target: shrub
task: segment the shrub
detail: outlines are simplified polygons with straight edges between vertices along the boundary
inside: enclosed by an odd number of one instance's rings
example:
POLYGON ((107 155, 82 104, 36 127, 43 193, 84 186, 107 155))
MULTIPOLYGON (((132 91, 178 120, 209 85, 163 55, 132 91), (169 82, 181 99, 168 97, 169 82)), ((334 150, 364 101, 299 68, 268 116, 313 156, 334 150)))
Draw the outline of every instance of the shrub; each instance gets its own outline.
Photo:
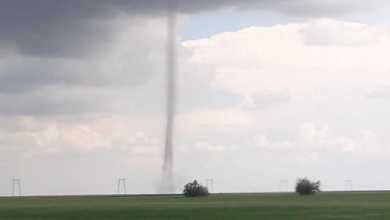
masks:
POLYGON ((203 186, 200 184, 199 184, 197 180, 192 181, 194 182, 190 182, 185 185, 183 191, 183 195, 186 197, 206 197, 209 195, 208 188, 203 186))
POLYGON ((302 178, 304 179, 298 179, 295 189, 296 193, 300 194, 301 195, 310 195, 320 191, 320 185, 321 185, 320 181, 314 182, 311 181, 306 178, 302 178))

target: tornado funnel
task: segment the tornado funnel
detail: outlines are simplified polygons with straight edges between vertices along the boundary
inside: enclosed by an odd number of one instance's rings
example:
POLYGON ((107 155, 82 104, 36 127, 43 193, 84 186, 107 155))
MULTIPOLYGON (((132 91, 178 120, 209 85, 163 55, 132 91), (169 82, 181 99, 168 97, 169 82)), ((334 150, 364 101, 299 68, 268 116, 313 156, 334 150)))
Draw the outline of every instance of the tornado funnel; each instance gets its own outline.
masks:
POLYGON ((167 74, 166 95, 166 106, 167 120, 165 142, 165 152, 163 166, 162 189, 163 193, 174 193, 173 174, 173 136, 174 126, 175 104, 175 94, 176 60, 175 35, 176 18, 175 5, 171 0, 169 7, 168 14, 168 32, 166 53, 167 57, 166 74, 167 74))

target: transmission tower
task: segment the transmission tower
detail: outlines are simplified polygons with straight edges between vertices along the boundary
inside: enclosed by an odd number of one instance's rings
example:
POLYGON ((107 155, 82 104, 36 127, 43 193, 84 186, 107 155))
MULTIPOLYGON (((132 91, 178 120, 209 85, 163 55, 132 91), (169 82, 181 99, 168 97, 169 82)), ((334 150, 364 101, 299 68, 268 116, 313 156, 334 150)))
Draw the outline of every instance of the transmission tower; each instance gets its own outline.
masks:
POLYGON ((214 193, 213 179, 206 179, 206 187, 209 188, 209 182, 210 184, 212 193, 214 193))
POLYGON ((13 179, 12 195, 13 196, 15 196, 15 186, 17 187, 19 192, 19 196, 22 196, 21 189, 20 179, 13 179))
POLYGON ((345 191, 353 191, 353 181, 351 180, 346 180, 345 183, 345 191))
POLYGON ((122 183, 124 191, 124 194, 127 194, 126 189, 126 182, 124 181, 127 181, 123 178, 119 178, 121 179, 118 179, 118 191, 117 191, 119 195, 120 193, 120 189, 121 183, 122 183))
POLYGON ((288 192, 288 181, 285 179, 281 179, 280 182, 280 192, 288 192))

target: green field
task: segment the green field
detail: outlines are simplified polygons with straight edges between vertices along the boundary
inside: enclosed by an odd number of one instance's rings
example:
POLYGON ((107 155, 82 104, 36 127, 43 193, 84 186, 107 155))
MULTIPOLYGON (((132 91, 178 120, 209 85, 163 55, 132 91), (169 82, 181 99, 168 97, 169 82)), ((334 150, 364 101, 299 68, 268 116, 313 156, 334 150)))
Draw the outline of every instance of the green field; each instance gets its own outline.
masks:
POLYGON ((94 220, 136 219, 149 220, 155 219, 190 220, 245 220, 249 219, 266 220, 349 220, 353 219, 366 220, 390 220, 390 192, 362 192, 360 193, 323 193, 312 196, 306 196, 302 197, 294 194, 225 194, 213 195, 207 198, 185 198, 181 196, 80 196, 54 197, 22 197, 0 198, 0 220, 22 219, 35 220, 49 220, 60 219, 79 220, 83 219, 94 220))

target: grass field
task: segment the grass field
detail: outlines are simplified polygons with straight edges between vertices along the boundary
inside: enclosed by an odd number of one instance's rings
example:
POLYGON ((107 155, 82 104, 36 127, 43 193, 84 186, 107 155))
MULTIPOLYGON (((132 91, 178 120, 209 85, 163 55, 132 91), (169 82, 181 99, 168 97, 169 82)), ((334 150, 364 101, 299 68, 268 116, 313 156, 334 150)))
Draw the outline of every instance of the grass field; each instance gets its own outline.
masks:
POLYGON ((79 220, 83 219, 90 220, 140 219, 145 220, 161 219, 184 220, 247 220, 251 219, 262 220, 350 220, 354 219, 361 220, 390 220, 390 192, 362 192, 360 193, 323 193, 312 196, 301 197, 294 194, 227 194, 213 195, 207 198, 185 198, 181 196, 131 196, 127 197, 105 196, 79 196, 57 197, 26 197, 0 198, 0 220, 6 220, 51 220, 60 219, 79 220))

